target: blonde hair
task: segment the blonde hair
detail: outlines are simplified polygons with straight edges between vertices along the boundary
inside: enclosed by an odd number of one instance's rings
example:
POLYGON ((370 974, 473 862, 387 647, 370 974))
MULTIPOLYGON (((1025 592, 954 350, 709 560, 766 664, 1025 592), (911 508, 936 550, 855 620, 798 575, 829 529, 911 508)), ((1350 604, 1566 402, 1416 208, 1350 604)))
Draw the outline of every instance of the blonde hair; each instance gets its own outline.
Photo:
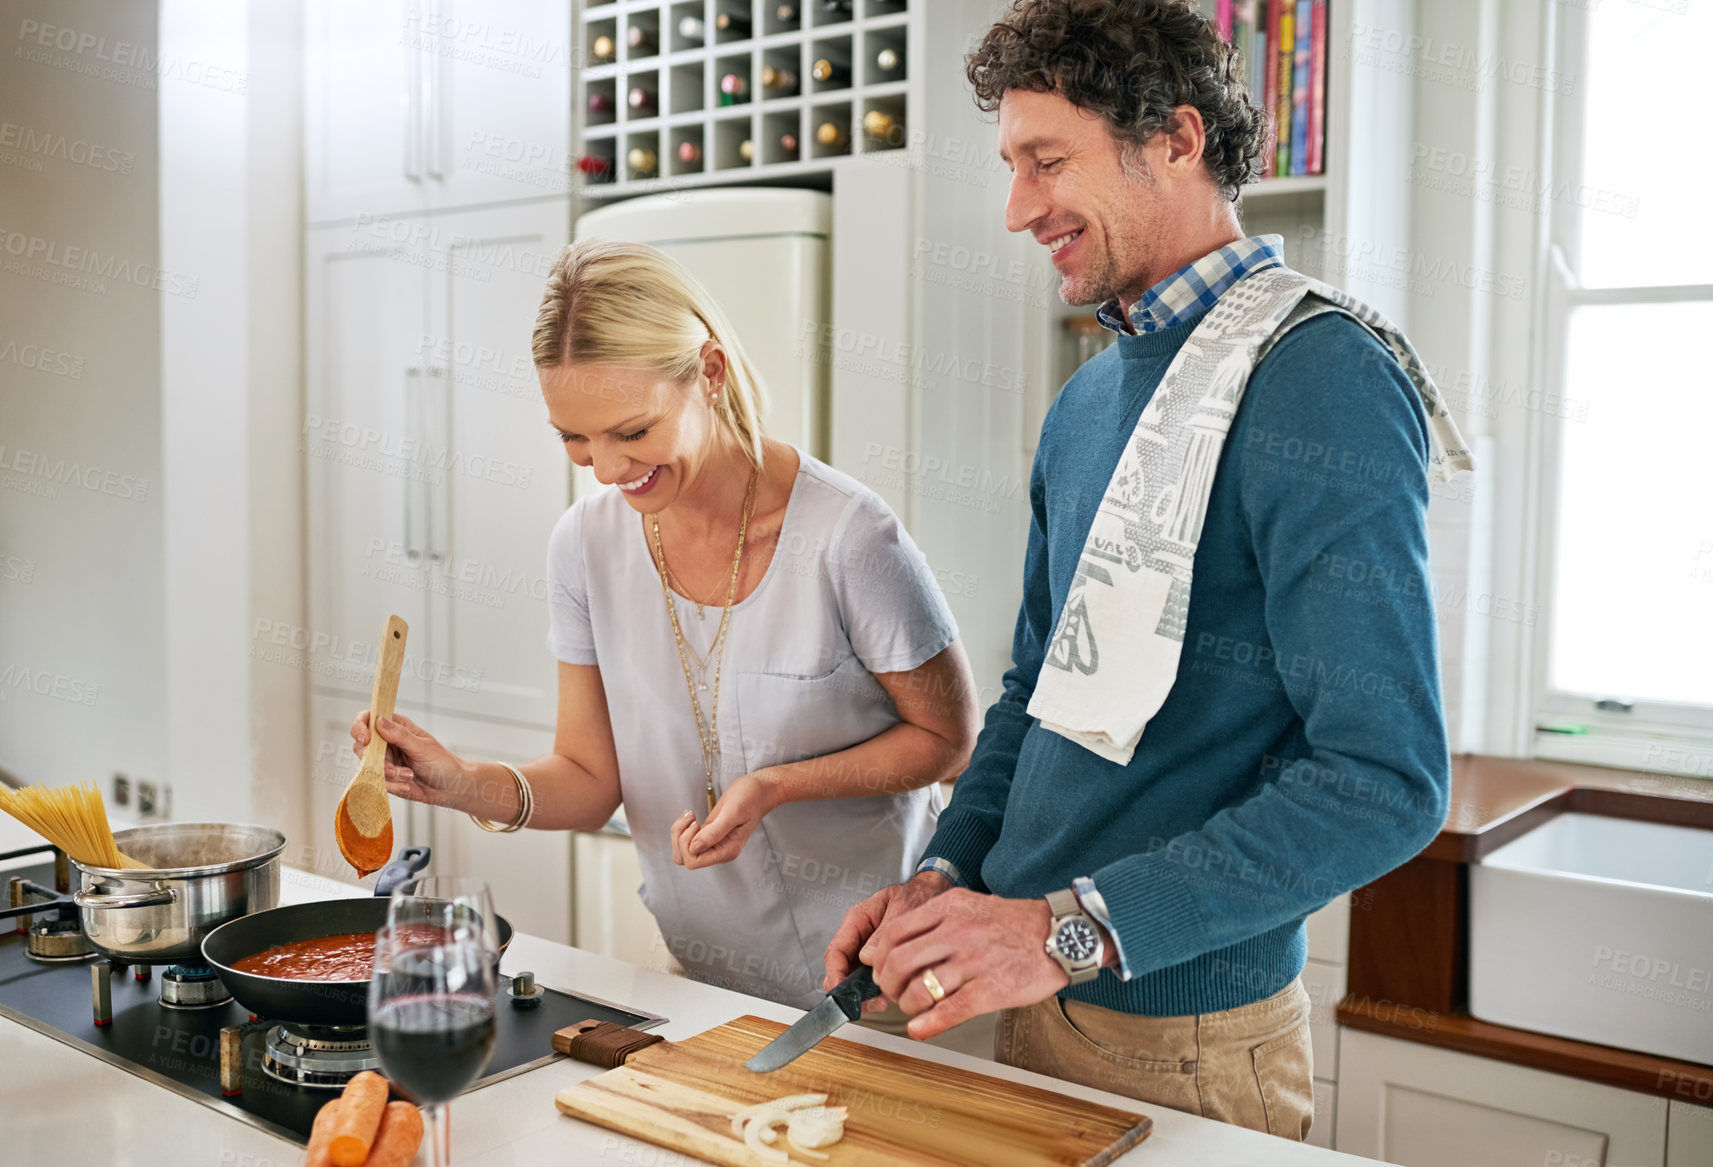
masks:
POLYGON ((702 366, 701 347, 712 339, 724 348, 727 358, 725 385, 714 411, 755 467, 762 466, 764 386, 727 319, 703 286, 672 258, 645 244, 593 238, 566 247, 551 269, 533 333, 532 354, 537 369, 557 368, 569 363, 592 363, 653 370, 681 383, 695 376, 702 366))

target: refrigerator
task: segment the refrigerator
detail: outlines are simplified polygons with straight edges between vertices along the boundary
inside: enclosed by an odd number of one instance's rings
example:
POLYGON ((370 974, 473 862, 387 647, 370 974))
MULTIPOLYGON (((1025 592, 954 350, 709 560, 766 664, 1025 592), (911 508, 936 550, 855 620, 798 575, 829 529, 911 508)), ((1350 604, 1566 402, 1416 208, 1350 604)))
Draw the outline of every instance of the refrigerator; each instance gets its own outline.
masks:
MULTIPOLYGON (((577 219, 575 240, 599 237, 646 243, 672 256, 704 285, 728 318, 765 386, 764 426, 769 434, 825 461, 828 455, 829 342, 831 196, 818 191, 770 188, 713 188, 645 196, 589 211, 577 219)), ((590 470, 575 468, 573 498, 600 488, 590 470)))

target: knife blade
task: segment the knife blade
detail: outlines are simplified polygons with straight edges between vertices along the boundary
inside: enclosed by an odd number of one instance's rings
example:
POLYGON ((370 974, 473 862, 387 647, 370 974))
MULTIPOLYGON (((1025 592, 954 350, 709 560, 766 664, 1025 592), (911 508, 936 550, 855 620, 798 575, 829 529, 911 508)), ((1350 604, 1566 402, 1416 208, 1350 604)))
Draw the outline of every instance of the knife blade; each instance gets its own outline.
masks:
POLYGON ((869 966, 862 965, 838 984, 826 998, 744 1064, 748 1070, 763 1073, 775 1071, 793 1061, 843 1025, 861 1017, 863 1003, 881 995, 869 966))

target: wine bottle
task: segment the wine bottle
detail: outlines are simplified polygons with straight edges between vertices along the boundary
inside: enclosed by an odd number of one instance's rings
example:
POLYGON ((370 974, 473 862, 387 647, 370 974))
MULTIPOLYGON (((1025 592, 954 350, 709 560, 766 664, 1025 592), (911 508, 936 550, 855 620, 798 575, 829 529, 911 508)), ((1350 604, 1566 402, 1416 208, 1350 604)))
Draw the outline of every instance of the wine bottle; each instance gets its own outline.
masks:
POLYGON ((680 162, 688 166, 699 166, 703 157, 703 151, 700 144, 692 140, 685 140, 680 143, 677 151, 680 162))
POLYGON ((649 30, 639 25, 630 25, 627 30, 627 42, 631 51, 630 56, 634 58, 638 58, 656 55, 658 51, 656 47, 653 35, 649 30))
POLYGON ((797 136, 793 133, 786 132, 780 136, 780 145, 783 156, 788 159, 797 159, 799 152, 799 144, 797 136))
POLYGON ((730 106, 742 103, 749 99, 749 83, 741 74, 729 73, 720 78, 720 106, 730 106))
POLYGON ((612 177, 612 163, 610 159, 592 155, 585 155, 578 159, 576 165, 577 170, 591 182, 599 182, 610 181, 612 177))
POLYGON ((749 35, 751 27, 751 22, 748 16, 724 10, 716 15, 715 24, 717 30, 724 33, 733 34, 741 38, 749 35))
POLYGON ((706 40, 706 28, 703 20, 693 16, 685 16, 680 22, 678 28, 680 36, 685 40, 699 45, 706 40))
POLYGON ((865 114, 862 122, 865 133, 870 137, 895 144, 902 144, 902 127, 898 120, 881 110, 875 109, 865 114))
POLYGON ((628 96, 628 103, 631 109, 641 111, 653 110, 656 106, 657 96, 655 92, 639 86, 631 89, 628 96))
POLYGON ((631 149, 627 155, 627 164, 631 177, 638 177, 652 175, 657 172, 658 164, 657 156, 653 151, 645 147, 638 146, 631 149))
POLYGON ((753 162, 754 156, 754 143, 752 139, 745 139, 740 142, 738 152, 741 158, 746 162, 753 162))
POLYGON ((836 149, 842 148, 848 144, 848 131, 836 122, 829 121, 821 123, 816 132, 816 139, 822 145, 836 149))
POLYGON ((780 3, 776 10, 776 17, 780 24, 795 27, 800 20, 799 4, 791 3, 780 3))
POLYGON ((605 93, 591 92, 587 98, 587 106, 589 114, 596 116, 603 116, 612 114, 615 107, 614 99, 605 93))
POLYGON ((852 14, 853 5, 852 0, 825 0, 825 10, 828 14, 848 19, 852 14))
POLYGON ((830 86, 849 85, 849 70, 844 66, 822 57, 813 64, 812 75, 817 82, 830 86))
POLYGON ((787 96, 798 92, 798 76, 791 70, 764 64, 761 71, 761 83, 764 90, 771 91, 776 96, 787 96))
POLYGON ((888 47, 882 49, 877 53, 876 60, 877 69, 885 74, 898 71, 904 62, 901 52, 894 48, 888 47))
POLYGON ((591 55, 594 61, 600 63, 612 62, 616 57, 616 44, 611 37, 603 35, 595 38, 591 47, 591 55))

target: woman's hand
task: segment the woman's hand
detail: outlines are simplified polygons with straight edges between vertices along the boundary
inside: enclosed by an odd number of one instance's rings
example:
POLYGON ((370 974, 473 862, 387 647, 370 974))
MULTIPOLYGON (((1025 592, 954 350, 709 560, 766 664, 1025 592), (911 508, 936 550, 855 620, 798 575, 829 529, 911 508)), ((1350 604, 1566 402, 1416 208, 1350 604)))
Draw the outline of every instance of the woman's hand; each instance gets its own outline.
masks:
POLYGON ((693 812, 687 811, 672 825, 671 832, 674 862, 689 869, 703 868, 730 861, 738 856, 763 817, 778 805, 770 786, 753 774, 738 778, 720 795, 712 812, 705 822, 697 823, 693 812))
MULTIPOLYGON (((459 808, 473 792, 473 784, 465 763, 442 745, 430 734, 402 715, 395 714, 378 722, 379 736, 388 743, 384 763, 387 791, 390 795, 431 805, 459 808)), ((369 710, 357 714, 350 728, 355 752, 360 758, 370 739, 369 710)))

